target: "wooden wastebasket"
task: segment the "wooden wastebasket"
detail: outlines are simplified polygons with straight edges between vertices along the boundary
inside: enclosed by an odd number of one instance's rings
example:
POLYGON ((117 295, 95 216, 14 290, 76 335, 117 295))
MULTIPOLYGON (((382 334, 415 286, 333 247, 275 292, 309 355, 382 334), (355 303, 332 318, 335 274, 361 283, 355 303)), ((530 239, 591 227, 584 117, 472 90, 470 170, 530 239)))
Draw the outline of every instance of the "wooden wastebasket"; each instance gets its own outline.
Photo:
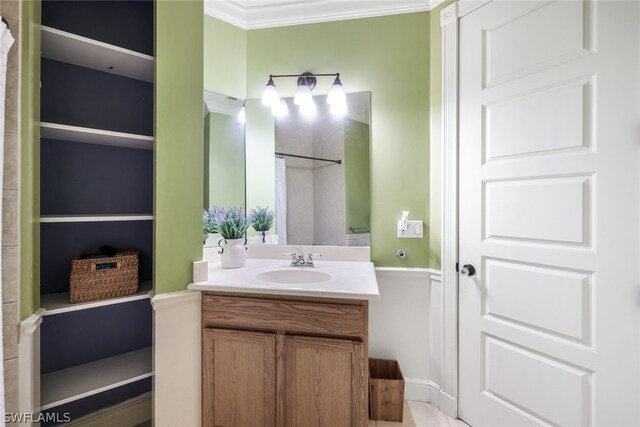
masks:
POLYGON ((401 371, 398 362, 394 360, 374 359, 369 359, 370 391, 369 397, 370 405, 370 418, 373 420, 402 422, 403 418, 404 396, 404 388, 405 382, 401 371))

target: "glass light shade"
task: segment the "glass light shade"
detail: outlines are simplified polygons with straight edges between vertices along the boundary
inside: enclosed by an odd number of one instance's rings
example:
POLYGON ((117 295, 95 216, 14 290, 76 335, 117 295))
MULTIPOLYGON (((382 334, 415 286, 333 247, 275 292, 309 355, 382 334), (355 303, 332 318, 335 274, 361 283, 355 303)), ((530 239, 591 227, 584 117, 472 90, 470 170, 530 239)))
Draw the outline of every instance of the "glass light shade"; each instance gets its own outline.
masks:
POLYGON ((262 95, 262 104, 268 107, 272 108, 277 105, 278 105, 280 101, 280 97, 275 86, 275 85, 271 79, 265 88, 265 89, 262 95))
POLYGON ((301 84, 298 88, 295 94, 294 99, 294 103, 297 105, 302 106, 313 102, 313 100, 309 86, 306 84, 301 84))
POLYGON ((237 117, 237 121, 240 123, 246 123, 246 109, 244 105, 243 105, 239 112, 237 117))
POLYGON ((311 98, 310 102, 300 105, 300 107, 299 111, 301 115, 308 116, 312 116, 316 114, 317 110, 316 104, 312 97, 311 98))
POLYGON ((279 104, 275 105, 277 106, 272 107, 272 114, 277 117, 280 117, 285 116, 289 114, 289 111, 287 103, 283 100, 280 100, 279 104))
POLYGON ((347 109, 346 100, 343 102, 336 103, 330 106, 330 114, 338 116, 343 116, 347 114, 347 109))
POLYGON ((342 85, 337 78, 336 80, 329 90, 327 97, 327 102, 329 105, 333 105, 342 103, 346 105, 346 94, 342 85))

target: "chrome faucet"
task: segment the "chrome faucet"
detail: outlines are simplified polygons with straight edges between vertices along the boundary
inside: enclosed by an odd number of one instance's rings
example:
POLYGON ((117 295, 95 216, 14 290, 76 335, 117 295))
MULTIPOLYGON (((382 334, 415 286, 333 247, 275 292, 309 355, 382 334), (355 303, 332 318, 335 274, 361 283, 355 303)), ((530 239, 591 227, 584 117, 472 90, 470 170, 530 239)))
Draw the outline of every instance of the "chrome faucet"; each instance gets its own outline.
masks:
POLYGON ((314 263, 313 256, 322 256, 319 254, 314 254, 308 253, 306 261, 303 253, 299 254, 295 253, 284 253, 283 256, 291 256, 291 262, 290 267, 314 267, 314 263))

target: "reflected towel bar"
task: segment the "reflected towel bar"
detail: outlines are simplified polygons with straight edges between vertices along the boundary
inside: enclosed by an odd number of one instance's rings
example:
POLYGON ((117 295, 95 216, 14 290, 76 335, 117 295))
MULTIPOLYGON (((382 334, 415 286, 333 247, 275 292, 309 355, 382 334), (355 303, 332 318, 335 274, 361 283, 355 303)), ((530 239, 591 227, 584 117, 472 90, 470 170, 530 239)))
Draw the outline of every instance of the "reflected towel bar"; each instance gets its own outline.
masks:
POLYGON ((305 156, 292 154, 277 152, 275 152, 275 156, 280 158, 285 157, 290 157, 303 159, 312 160, 322 161, 334 163, 338 164, 342 164, 342 160, 333 160, 314 157, 305 156))

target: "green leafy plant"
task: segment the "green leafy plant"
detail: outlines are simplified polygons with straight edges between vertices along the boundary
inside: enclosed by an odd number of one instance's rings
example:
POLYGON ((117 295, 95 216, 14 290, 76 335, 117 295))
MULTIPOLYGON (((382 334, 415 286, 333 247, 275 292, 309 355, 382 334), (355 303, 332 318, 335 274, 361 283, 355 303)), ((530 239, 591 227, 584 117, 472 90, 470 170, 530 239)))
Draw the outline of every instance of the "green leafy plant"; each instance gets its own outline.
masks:
POLYGON ((215 218, 216 214, 218 214, 221 208, 215 206, 210 209, 203 209, 203 233, 212 234, 217 233, 217 224, 215 218))
POLYGON ((243 238, 250 224, 243 209, 234 207, 228 208, 213 207, 209 211, 211 216, 210 220, 210 224, 212 224, 213 233, 218 233, 225 239, 231 240, 243 238))
POLYGON ((249 216, 249 221, 254 229, 259 232, 265 232, 272 228, 275 215, 274 212, 269 210, 268 207, 263 208, 257 207, 251 210, 249 216))

